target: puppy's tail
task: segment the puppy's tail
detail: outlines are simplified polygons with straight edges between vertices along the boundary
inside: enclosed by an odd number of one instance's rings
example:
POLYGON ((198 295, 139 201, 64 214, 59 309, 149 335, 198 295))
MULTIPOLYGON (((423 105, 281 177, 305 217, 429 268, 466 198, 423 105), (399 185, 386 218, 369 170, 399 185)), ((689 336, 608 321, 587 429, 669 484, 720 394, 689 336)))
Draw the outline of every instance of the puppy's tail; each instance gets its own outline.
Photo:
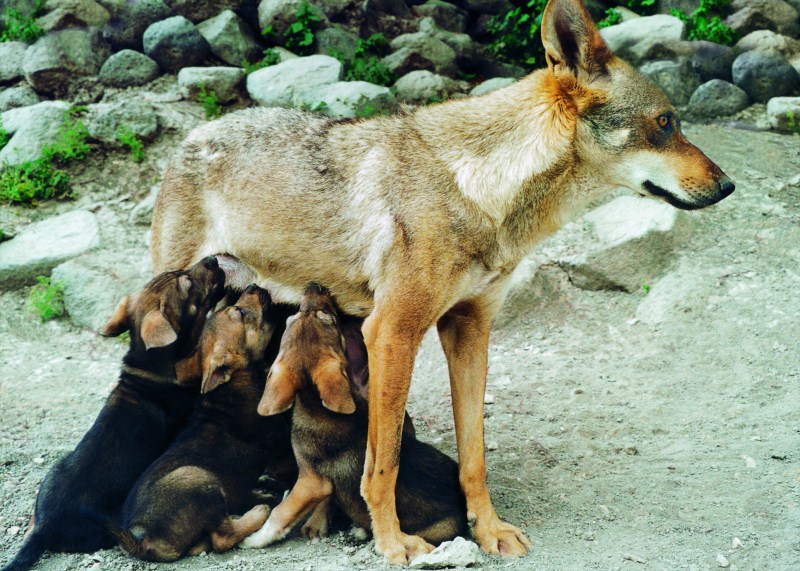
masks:
POLYGON ((115 538, 121 547, 134 556, 140 556, 143 537, 137 537, 135 534, 121 526, 114 518, 82 505, 79 510, 81 514, 89 520, 106 530, 115 538))
POLYGON ((4 567, 0 571, 27 571, 37 562, 47 549, 47 536, 45 532, 40 529, 33 531, 31 535, 25 540, 20 550, 14 558, 4 567))

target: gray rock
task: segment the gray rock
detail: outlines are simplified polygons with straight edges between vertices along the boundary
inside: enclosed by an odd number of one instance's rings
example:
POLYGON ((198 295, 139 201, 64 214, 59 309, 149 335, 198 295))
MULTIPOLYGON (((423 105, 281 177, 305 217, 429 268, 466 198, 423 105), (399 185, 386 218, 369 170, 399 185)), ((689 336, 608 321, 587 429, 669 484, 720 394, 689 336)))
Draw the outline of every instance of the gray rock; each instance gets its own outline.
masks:
POLYGON ((144 53, 154 59, 163 70, 170 72, 175 72, 184 67, 190 67, 201 63, 207 57, 210 52, 209 44, 192 23, 183 16, 174 16, 150 25, 145 31, 143 37, 144 53))
POLYGON ((438 75, 426 70, 415 70, 398 79, 394 86, 398 100, 404 101, 419 101, 424 102, 433 99, 445 99, 455 93, 464 93, 469 86, 466 82, 454 80, 444 76, 438 75))
POLYGON ((742 89, 730 83, 720 79, 714 79, 699 86, 692 95, 689 101, 688 108, 691 113, 703 117, 714 117, 734 114, 748 106, 748 96, 742 89))
POLYGON ((239 10, 246 0, 164 0, 175 15, 181 15, 188 19, 194 23, 198 23, 222 12, 228 10, 234 11, 239 10))
POLYGON ((732 68, 733 82, 747 93, 751 101, 764 103, 773 97, 791 95, 800 85, 800 78, 797 71, 779 55, 772 53, 764 53, 756 51, 750 51, 739 55, 734 62, 732 68))
POLYGON ((683 226, 686 214, 662 202, 630 196, 621 196, 583 216, 574 226, 583 227, 585 232, 581 237, 580 253, 558 257, 557 262, 569 275, 572 282, 578 287, 589 290, 620 289, 631 292, 641 289, 642 284, 661 274, 673 259, 673 250, 679 238, 685 234, 683 226))
POLYGON ((146 29, 152 24, 165 19, 173 15, 172 11, 163 0, 135 0, 124 3, 103 29, 103 36, 115 51, 128 48, 139 51, 143 51, 142 37, 146 29))
POLYGON ((277 39, 277 43, 283 43, 285 34, 289 27, 296 19, 295 15, 303 4, 305 0, 261 0, 258 7, 258 21, 261 30, 271 26, 273 37, 277 39))
POLYGON ((158 65, 153 59, 139 52, 128 49, 124 49, 110 56, 103 65, 100 71, 99 76, 103 83, 116 87, 127 87, 144 85, 158 77, 160 73, 158 65))
POLYGON ((2 124, 4 129, 13 135, 7 144, 0 152, 0 164, 16 165, 39 158, 44 145, 50 143, 64 123, 65 114, 69 106, 63 101, 46 101, 30 106, 17 108, 2 112, 2 124))
POLYGON ((518 81, 512 77, 496 77, 483 82, 472 89, 470 93, 471 96, 479 96, 508 86, 518 81))
POLYGON ((676 61, 658 61, 646 63, 639 68, 642 73, 659 85, 672 103, 677 106, 681 106, 687 104, 691 96, 700 85, 701 81, 699 75, 693 70, 690 62, 683 58, 676 61))
POLYGON ((35 282, 37 276, 49 274, 53 268, 65 261, 100 245, 100 235, 99 228, 95 215, 85 210, 76 210, 26 226, 11 240, 0 243, 0 288, 5 289, 17 288, 35 282))
POLYGON ((480 563, 483 559, 479 546, 473 542, 467 540, 462 537, 457 537, 452 541, 444 542, 429 553, 416 558, 408 565, 412 569, 442 569, 456 567, 469 567, 480 563))
POLYGON ((776 130, 796 133, 800 133, 800 97, 774 97, 767 102, 767 112, 771 126, 776 130))
POLYGON ((30 106, 37 104, 40 100, 31 87, 24 83, 20 85, 4 89, 0 94, 0 112, 16 108, 30 106))
POLYGON ((772 52, 780 54, 787 58, 796 54, 800 54, 800 41, 774 32, 770 30, 759 30, 750 33, 743 37, 737 42, 736 47, 740 52, 753 51, 772 52))
POLYGON ((476 61, 478 57, 483 55, 483 48, 473 40, 468 34, 453 32, 440 28, 436 23, 433 18, 427 17, 419 20, 419 33, 428 35, 442 41, 454 50, 459 64, 472 63, 476 61))
POLYGON ((129 223, 139 225, 150 226, 152 219, 152 215, 157 197, 160 190, 160 185, 153 185, 147 197, 146 197, 134 206, 129 215, 128 220, 129 223))
POLYGON ((314 5, 321 9, 322 13, 329 19, 336 18, 338 21, 347 20, 346 13, 360 13, 363 9, 363 0, 315 0, 314 5))
POLYGON ((615 55, 627 60, 635 66, 650 57, 649 53, 659 44, 684 39, 686 33, 685 24, 678 18, 666 15, 654 15, 631 20, 599 30, 601 34, 615 55))
POLYGON ((798 10, 783 0, 733 0, 730 7, 736 11, 727 19, 725 23, 740 34, 745 35, 760 29, 769 29, 785 35, 796 36, 800 31, 800 26, 798 22, 798 10))
POLYGON ((197 25, 198 30, 208 43, 213 54, 226 63, 240 67, 243 61, 250 63, 258 61, 262 56, 263 47, 253 32, 243 19, 230 10, 226 10, 218 15, 202 22, 197 25))
POLYGON ((0 85, 5 85, 14 82, 23 77, 23 62, 29 45, 23 42, 12 42, 4 42, 0 43, 0 85))
POLYGON ((342 75, 342 64, 333 57, 320 55, 310 56, 291 59, 267 68, 256 71, 247 76, 247 91, 252 99, 262 105, 266 106, 291 107, 301 93, 310 91, 318 86, 338 82, 342 75))
POLYGON ((203 86, 207 93, 214 92, 219 102, 226 103, 238 98, 240 94, 239 88, 245 76, 244 69, 231 67, 189 67, 181 69, 178 75, 178 83, 182 94, 185 98, 195 100, 203 86))
POLYGON ((448 31, 461 33, 465 32, 467 23, 467 13, 450 3, 442 0, 428 0, 428 1, 414 8, 414 12, 421 17, 431 17, 435 22, 438 27, 448 31))
POLYGON ((468 11, 483 14, 490 14, 494 15, 508 12, 513 6, 509 0, 465 0, 461 3, 468 11))
POLYGON ((352 33, 340 25, 334 24, 329 27, 319 31, 316 35, 317 49, 318 53, 326 55, 331 55, 335 53, 347 59, 352 59, 358 44, 358 36, 352 33))
POLYGON ((722 79, 726 81, 731 81, 731 66, 738 52, 729 46, 725 46, 711 42, 705 41, 688 42, 693 45, 693 53, 691 57, 691 66, 703 82, 715 79, 722 79))
POLYGON ((453 74, 456 69, 455 61, 457 56, 456 52, 445 42, 424 32, 420 32, 412 34, 404 34, 394 39, 390 44, 394 52, 382 60, 387 67, 399 75, 403 75, 415 69, 425 69, 432 70, 439 74, 453 74))
POLYGON ((405 1, 403 0, 366 0, 364 6, 365 13, 379 13, 394 16, 405 19, 411 19, 412 15, 405 1))
POLYGON ((108 10, 93 0, 47 0, 44 4, 45 15, 37 19, 37 26, 48 32, 73 27, 89 26, 96 27, 102 27, 109 21, 110 17, 108 10))
POLYGON ((665 275, 653 284, 646 296, 638 305, 635 315, 643 324, 656 325, 673 320, 679 315, 689 313, 696 314, 705 309, 708 303, 709 293, 716 285, 716 279, 712 281, 707 272, 696 268, 681 268, 665 275))
POLYGON ((294 104, 314 110, 319 110, 330 116, 338 119, 345 118, 351 118, 389 112, 396 107, 396 99, 389 88, 362 81, 343 81, 319 86, 297 93, 294 104), (325 105, 320 108, 321 103, 325 105))
POLYGON ((102 250, 85 254, 62 263, 52 270, 51 279, 61 283, 64 288, 64 304, 71 321, 77 326, 97 330, 101 328, 113 313, 122 297, 138 289, 148 278, 147 272, 142 270, 142 264, 131 263, 124 259, 124 253, 102 250))
POLYGON ((40 38, 26 51, 23 67, 25 78, 37 92, 49 94, 63 93, 70 80, 78 76, 96 75, 109 54, 109 49, 96 30, 68 29, 50 33, 40 38))
POLYGON ((89 112, 86 122, 87 129, 92 138, 112 147, 121 147, 118 137, 121 129, 132 131, 140 139, 144 141, 152 141, 157 134, 159 125, 157 115, 152 105, 142 101, 125 101, 114 104, 98 104, 89 106, 89 112))

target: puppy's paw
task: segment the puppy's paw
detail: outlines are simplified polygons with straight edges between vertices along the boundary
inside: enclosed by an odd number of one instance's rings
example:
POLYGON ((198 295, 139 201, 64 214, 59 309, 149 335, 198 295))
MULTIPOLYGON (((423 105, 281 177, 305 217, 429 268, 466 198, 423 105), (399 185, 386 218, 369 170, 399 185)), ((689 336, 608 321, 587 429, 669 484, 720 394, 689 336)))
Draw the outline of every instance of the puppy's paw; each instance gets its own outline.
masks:
POLYGON ((301 534, 310 540, 314 541, 318 541, 320 538, 327 537, 329 532, 329 520, 327 515, 320 515, 315 511, 301 528, 301 534))
POLYGON ((280 529, 276 526, 275 521, 267 520, 263 527, 243 540, 239 545, 240 548, 251 549, 263 548, 282 539, 288 533, 289 529, 280 529))
POLYGON ((387 541, 378 541, 377 536, 375 547, 378 552, 384 555, 385 560, 390 564, 395 565, 407 565, 414 559, 433 550, 433 546, 428 543, 418 536, 408 535, 400 531, 395 538, 387 541))
POLYGON ((487 522, 477 521, 473 530, 473 535, 483 550, 488 553, 514 557, 519 557, 526 554, 531 545, 530 541, 521 530, 514 526, 501 520, 496 516, 487 522))

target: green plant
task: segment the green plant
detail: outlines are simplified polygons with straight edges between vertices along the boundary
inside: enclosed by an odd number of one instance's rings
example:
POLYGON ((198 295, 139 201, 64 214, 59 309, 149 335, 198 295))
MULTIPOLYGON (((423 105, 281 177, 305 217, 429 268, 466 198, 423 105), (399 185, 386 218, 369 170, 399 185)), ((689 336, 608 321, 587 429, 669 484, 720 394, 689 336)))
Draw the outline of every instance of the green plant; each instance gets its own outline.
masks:
POLYGON ((205 118, 209 120, 217 118, 223 114, 216 93, 213 91, 207 92, 204 84, 199 85, 198 101, 202 104, 205 114, 205 118))
POLYGON ((64 302, 64 288, 62 283, 58 282, 53 282, 50 277, 42 276, 37 276, 37 284, 32 287, 28 299, 28 310, 35 314, 44 322, 61 316, 65 313, 64 302))
POLYGON ((622 4, 629 9, 640 15, 651 15, 656 13, 656 8, 657 8, 655 0, 625 0, 622 4))
MULTIPOLYGON (((284 35, 284 44, 286 48, 295 53, 302 56, 310 55, 314 52, 315 32, 317 24, 322 19, 313 6, 307 2, 303 2, 295 14, 295 21, 291 23, 284 35)), ((264 32, 268 32, 265 28, 264 32)))
POLYGON ((641 288, 645 295, 649 294, 652 288, 652 286, 645 281, 643 279, 642 282, 641 288))
POLYGON ((0 28, 0 42, 17 41, 22 41, 28 43, 33 43, 46 32, 36 24, 35 18, 42 8, 42 0, 38 0, 36 4, 34 12, 32 16, 22 14, 18 9, 11 7, 7 8, 2 18, 3 22, 2 28, 0 28))
POLYGON ((358 39, 352 58, 348 59, 338 52, 334 51, 329 54, 338 59, 343 65, 345 81, 365 81, 379 85, 387 86, 392 84, 397 80, 397 75, 383 64, 380 58, 372 52, 384 50, 388 43, 383 33, 375 33, 365 40, 358 39))
POLYGON ((622 17, 618 10, 614 8, 610 8, 605 11, 605 17, 597 22, 597 27, 600 29, 614 25, 618 24, 622 21, 622 17))
POLYGON ((671 8, 670 14, 680 19, 686 23, 689 40, 705 40, 725 45, 730 45, 736 42, 738 38, 738 34, 724 24, 719 15, 712 15, 712 12, 719 12, 730 4, 730 0, 700 0, 699 6, 691 14, 687 15, 677 8, 671 8))
POLYGON ((800 123, 797 121, 795 113, 791 111, 786 113, 787 121, 787 126, 790 131, 796 133, 800 133, 800 123))
POLYGON ((128 125, 123 125, 118 130, 116 134, 117 140, 131 152, 134 162, 138 163, 143 161, 145 157, 144 145, 135 132, 128 125))
POLYGON ((74 161, 82 159, 90 152, 91 148, 86 142, 89 134, 84 124, 72 116, 76 113, 71 110, 66 112, 64 122, 55 135, 52 142, 43 147, 39 158, 16 165, 4 165, 0 172, 0 202, 34 207, 39 201, 54 198, 69 198, 72 194, 68 173, 62 169, 74 161))
POLYGON ((532 67, 543 61, 544 54, 539 35, 543 11, 548 0, 528 0, 522 5, 516 6, 504 14, 497 15, 488 21, 487 30, 494 39, 489 43, 489 49, 497 56, 506 61, 532 67))
POLYGON ((11 137, 5 129, 2 124, 2 120, 0 117, 0 150, 2 150, 8 143, 11 137))
POLYGON ((241 67, 245 70, 245 74, 249 74, 260 69, 274 65, 280 62, 280 56, 274 48, 269 48, 264 50, 262 59, 254 63, 250 63, 246 61, 242 61, 241 67))

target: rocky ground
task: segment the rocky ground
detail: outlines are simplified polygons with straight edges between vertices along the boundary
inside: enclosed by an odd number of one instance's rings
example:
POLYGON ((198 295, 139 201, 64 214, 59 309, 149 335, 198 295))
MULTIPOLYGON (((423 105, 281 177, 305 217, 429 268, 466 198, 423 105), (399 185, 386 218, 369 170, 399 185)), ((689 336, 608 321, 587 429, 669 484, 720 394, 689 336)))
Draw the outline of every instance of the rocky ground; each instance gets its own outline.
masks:
MULTIPOLYGON (((671 218, 670 228, 630 242, 615 259, 640 259, 644 274, 632 276, 623 269, 598 281, 590 265, 602 238, 589 219, 573 224, 538 249, 525 266, 492 336, 486 419, 489 484, 500 515, 525 529, 534 544, 530 554, 519 561, 487 557, 479 564, 485 569, 684 569, 795 570, 800 568, 800 364, 800 139, 796 136, 691 124, 684 130, 737 182, 737 192, 717 206, 671 218)), ((94 419, 114 381, 124 345, 65 319, 41 323, 25 309, 29 287, 0 293, 0 563, 8 560, 20 545, 38 484, 55 461, 74 446, 94 419)), ((148 278, 146 231, 130 214, 159 177, 174 140, 162 136, 140 166, 119 152, 93 157, 75 173, 77 201, 45 204, 34 210, 3 208, 1 222, 7 228, 81 208, 95 213, 101 242, 87 268, 103 268, 101 275, 116 288, 135 287, 148 278)), ((118 549, 89 554, 48 555, 36 567, 43 570, 233 569, 332 570, 384 568, 369 542, 342 524, 329 538, 314 544, 294 537, 270 549, 203 556, 160 565, 135 561, 118 549)), ((433 332, 422 344, 408 405, 421 438, 455 453, 446 366, 433 332)), ((201 121, 197 108, 174 106, 188 124, 201 121)), ((100 304, 84 322, 101 321, 108 316, 100 304)), ((650 203, 637 198, 631 216, 650 203)))

